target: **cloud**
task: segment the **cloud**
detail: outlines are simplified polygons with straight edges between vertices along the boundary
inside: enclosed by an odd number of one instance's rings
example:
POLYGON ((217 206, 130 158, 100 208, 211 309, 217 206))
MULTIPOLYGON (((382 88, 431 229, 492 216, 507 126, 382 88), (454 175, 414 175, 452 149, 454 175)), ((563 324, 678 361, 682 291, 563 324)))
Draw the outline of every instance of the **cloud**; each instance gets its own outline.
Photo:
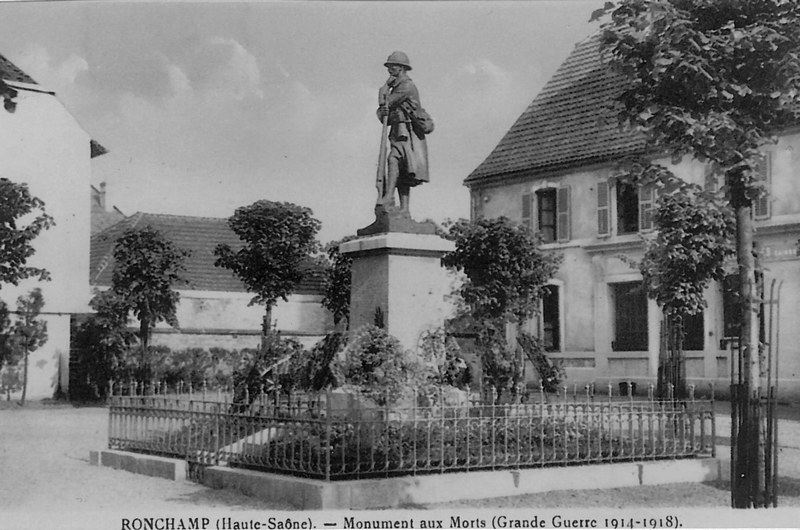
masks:
POLYGON ((21 53, 24 61, 24 70, 32 75, 37 82, 48 89, 56 89, 74 84, 79 75, 89 70, 89 65, 86 59, 73 53, 60 62, 56 60, 44 46, 34 43, 21 53))
POLYGON ((503 90, 510 86, 512 82, 512 78, 511 74, 487 59, 483 58, 463 65, 457 72, 461 82, 465 82, 474 85, 496 90, 503 90))
POLYGON ((251 96, 262 100, 265 96, 262 86, 262 77, 257 58, 240 43, 234 39, 215 37, 190 50, 190 54, 174 59, 180 65, 196 90, 209 93, 213 98, 221 93, 238 101, 251 96))

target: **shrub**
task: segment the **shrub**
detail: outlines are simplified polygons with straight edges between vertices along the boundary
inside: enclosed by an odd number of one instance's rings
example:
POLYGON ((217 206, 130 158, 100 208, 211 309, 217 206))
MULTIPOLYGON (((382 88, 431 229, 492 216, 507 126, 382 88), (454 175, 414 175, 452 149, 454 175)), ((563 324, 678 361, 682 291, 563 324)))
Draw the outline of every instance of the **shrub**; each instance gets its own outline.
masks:
POLYGON ((433 379, 434 383, 451 386, 460 389, 466 389, 472 382, 472 375, 469 365, 461 355, 461 350, 455 338, 447 335, 442 327, 435 330, 427 332, 422 336, 419 349, 422 362, 432 366, 436 372, 433 379))
POLYGON ((233 370, 234 403, 241 404, 245 403, 250 404, 263 392, 271 390, 275 387, 279 387, 288 392, 296 387, 298 364, 303 352, 302 346, 295 340, 281 338, 278 333, 270 332, 263 339, 262 347, 258 350, 243 350, 243 354, 240 364, 233 370))
POLYGON ((520 332, 517 341, 519 345, 533 364, 538 374, 544 390, 548 392, 557 392, 561 383, 566 377, 561 363, 550 358, 546 354, 541 340, 524 332, 520 332))
POLYGON ((343 377, 334 361, 347 343, 347 337, 345 333, 339 332, 334 332, 327 335, 313 347, 306 358, 304 365, 299 373, 299 384, 302 389, 317 392, 329 388, 334 388, 344 383, 343 377))
POLYGON ((396 338, 388 334, 385 329, 372 326, 365 326, 356 331, 352 339, 344 349, 343 357, 337 364, 345 383, 357 387, 361 393, 381 406, 395 404, 402 396, 404 390, 425 377, 420 375, 420 369, 410 358, 396 338))

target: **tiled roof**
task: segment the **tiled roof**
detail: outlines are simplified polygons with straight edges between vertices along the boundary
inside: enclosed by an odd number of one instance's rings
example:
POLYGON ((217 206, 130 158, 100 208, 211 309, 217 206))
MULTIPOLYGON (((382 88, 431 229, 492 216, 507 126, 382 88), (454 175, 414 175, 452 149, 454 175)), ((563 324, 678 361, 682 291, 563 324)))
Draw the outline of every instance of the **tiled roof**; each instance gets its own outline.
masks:
MULTIPOLYGON (((227 225, 227 219, 170 215, 152 214, 139 212, 96 234, 91 237, 90 284, 97 286, 110 286, 113 267, 113 249, 115 241, 129 228, 150 226, 163 234, 179 247, 192 252, 187 261, 184 277, 188 282, 188 286, 175 286, 181 289, 216 291, 221 292, 246 292, 246 286, 228 270, 214 265, 215 258, 213 251, 218 244, 225 243, 235 249, 240 248, 242 244, 238 237, 227 225)), ((307 275, 296 291, 298 293, 321 293, 323 286, 323 273, 319 266, 309 262, 307 275)))
POLYGON ((538 95, 512 126, 492 152, 464 181, 469 186, 483 181, 522 173, 532 174, 601 162, 617 156, 643 152, 645 144, 642 136, 632 132, 621 131, 613 114, 607 107, 610 102, 624 87, 624 81, 617 75, 613 74, 599 54, 599 35, 595 34, 579 43, 538 95))
POLYGON ((117 223, 124 219, 126 217, 123 213, 116 209, 107 212, 103 211, 95 212, 94 210, 91 214, 91 234, 96 234, 117 223))
POLYGON ((0 79, 8 81, 13 81, 31 84, 38 84, 33 79, 2 55, 0 55, 0 79))

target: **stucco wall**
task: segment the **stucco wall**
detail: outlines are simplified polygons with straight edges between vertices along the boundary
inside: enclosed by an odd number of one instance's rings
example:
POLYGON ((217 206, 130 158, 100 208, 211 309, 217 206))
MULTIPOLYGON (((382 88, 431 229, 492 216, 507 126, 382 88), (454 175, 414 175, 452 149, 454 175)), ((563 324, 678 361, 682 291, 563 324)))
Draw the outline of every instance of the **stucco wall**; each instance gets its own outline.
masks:
POLYGON ((14 182, 27 184, 32 194, 44 201, 47 213, 54 218, 55 225, 34 240, 35 253, 28 265, 46 268, 52 277, 50 282, 24 281, 18 286, 2 285, 0 296, 13 309, 19 296, 38 286, 42 289, 45 304, 43 309, 49 326, 49 341, 32 356, 28 398, 37 399, 52 397, 58 377, 58 356, 62 355, 62 386, 66 392, 69 348, 69 313, 87 312, 90 293, 88 278, 90 218, 88 192, 90 184, 90 138, 58 100, 52 95, 19 90, 15 113, 0 110, 0 175, 14 182))
MULTIPOLYGON (((253 348, 259 345, 264 309, 262 305, 248 305, 253 295, 246 293, 229 293, 209 291, 179 291, 181 296, 176 315, 181 328, 176 331, 163 322, 158 325, 153 337, 153 343, 167 346, 173 349, 196 347, 208 349, 214 347, 232 349, 253 348)), ((333 328, 332 316, 321 304, 322 295, 313 294, 293 294, 286 302, 279 300, 272 312, 272 325, 285 336, 295 338, 307 346, 311 346, 333 328)))
POLYGON ((90 184, 90 138, 54 96, 20 90, 15 113, 0 111, 0 175, 15 182, 28 184, 31 193, 45 202, 46 211, 55 219, 55 225, 40 235, 34 242, 36 253, 29 261, 30 265, 46 268, 51 273, 52 281, 40 283, 30 280, 17 287, 3 286, 1 295, 6 302, 13 304, 19 294, 28 292, 34 286, 40 286, 43 291, 46 311, 59 313, 86 312, 90 295, 88 278, 90 218, 88 192, 90 184))
MULTIPOLYGON (((603 388, 622 379, 633 379, 645 384, 656 381, 658 362, 660 311, 653 301, 648 301, 648 350, 640 352, 612 352, 614 316, 611 294, 611 283, 640 280, 642 276, 619 256, 635 261, 642 259, 643 251, 640 234, 616 235, 615 216, 611 211, 612 236, 597 237, 597 183, 608 179, 612 172, 611 165, 598 165, 563 173, 532 177, 519 176, 499 184, 471 190, 478 214, 487 217, 505 216, 517 221, 522 221, 522 195, 547 187, 570 186, 570 236, 569 242, 545 244, 542 248, 560 252, 565 259, 556 276, 560 286, 563 325, 562 351, 552 353, 554 357, 563 359, 568 376, 567 385, 571 388, 593 382, 603 388)), ((766 278, 782 280, 780 333, 781 353, 780 383, 783 398, 800 399, 800 326, 795 326, 793 320, 800 310, 800 262, 795 252, 800 238, 800 179, 795 178, 800 166, 800 132, 781 137, 778 144, 767 148, 771 153, 771 215, 769 219, 756 221, 756 239, 765 255, 766 278)), ((707 388, 712 381, 718 391, 728 388, 731 352, 720 347, 723 330, 721 286, 714 282, 706 292, 707 309, 704 313, 704 351, 687 353, 686 368, 689 381, 707 388)), ((686 181, 703 184, 706 172, 704 165, 688 157, 674 166, 669 160, 657 160, 686 181)))

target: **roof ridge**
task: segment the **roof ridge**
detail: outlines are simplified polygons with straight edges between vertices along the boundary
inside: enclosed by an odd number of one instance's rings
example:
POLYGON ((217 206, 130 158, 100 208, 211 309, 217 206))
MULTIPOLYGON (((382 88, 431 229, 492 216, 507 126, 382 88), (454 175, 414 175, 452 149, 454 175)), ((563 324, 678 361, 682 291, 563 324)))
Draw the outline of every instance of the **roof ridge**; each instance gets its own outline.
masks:
POLYGON ((174 214, 152 213, 142 212, 137 212, 137 214, 142 214, 143 216, 147 216, 165 218, 171 218, 194 219, 201 219, 226 222, 228 218, 219 217, 203 216, 197 216, 174 214))
POLYGON ((38 85, 36 81, 12 62, 0 53, 0 79, 38 85))

